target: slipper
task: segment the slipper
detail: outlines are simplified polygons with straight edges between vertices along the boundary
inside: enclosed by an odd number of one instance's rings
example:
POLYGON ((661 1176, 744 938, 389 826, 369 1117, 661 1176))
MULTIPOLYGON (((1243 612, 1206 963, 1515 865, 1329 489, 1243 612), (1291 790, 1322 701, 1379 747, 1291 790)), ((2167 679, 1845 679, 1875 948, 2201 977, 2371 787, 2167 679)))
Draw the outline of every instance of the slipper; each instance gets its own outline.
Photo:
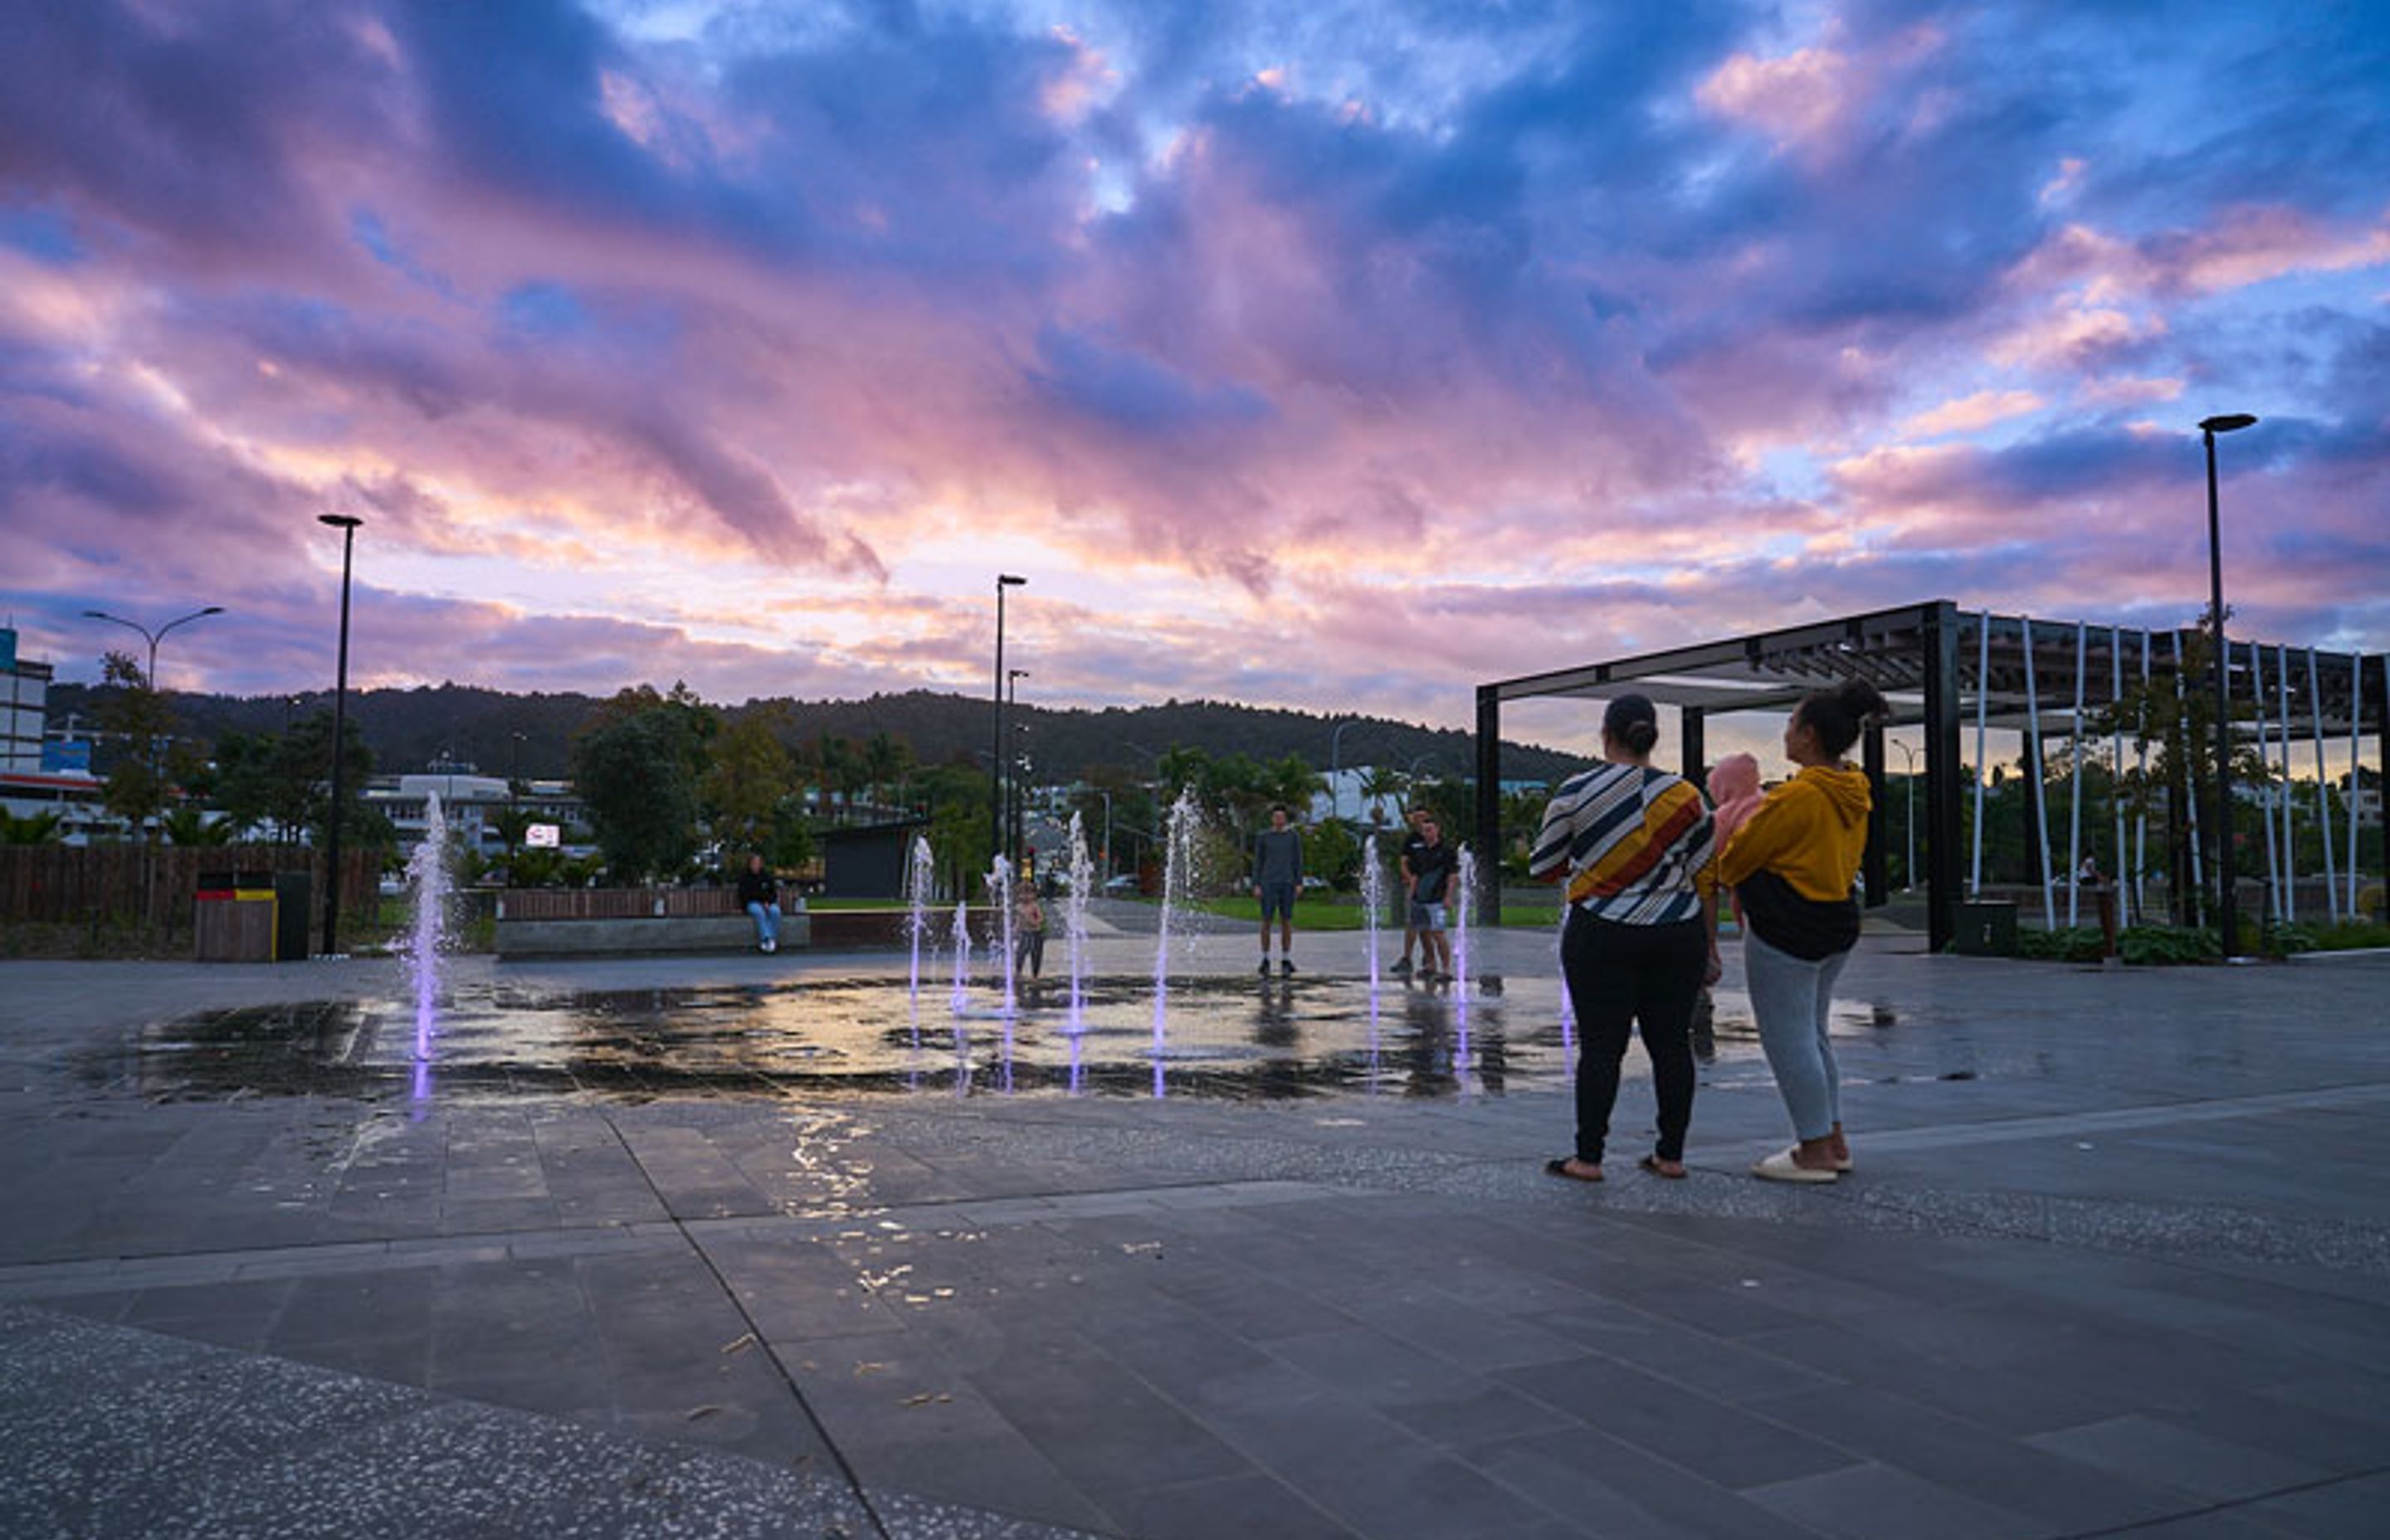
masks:
POLYGON ((1751 1168, 1752 1174, 1762 1179, 1780 1182, 1812 1184, 1831 1183, 1839 1179, 1834 1170, 1803 1167, 1794 1160, 1795 1147, 1787 1148, 1754 1163, 1751 1168))
POLYGON ((1855 1164, 1852 1159, 1846 1155, 1836 1159, 1832 1165, 1832 1170, 1838 1174, 1849 1174, 1855 1170, 1855 1164))
POLYGON ((1674 1162, 1677 1169, 1672 1170, 1666 1169, 1656 1155, 1647 1154, 1638 1161, 1638 1165, 1643 1171, 1664 1179, 1678 1180, 1687 1178, 1688 1172, 1681 1161, 1674 1162))
MULTIPOLYGON (((1595 1175, 1584 1175, 1568 1169, 1574 1157, 1549 1159, 1543 1167, 1548 1174, 1575 1181, 1590 1183, 1599 1183, 1604 1180, 1598 1165, 1594 1165, 1595 1175)), ((1582 1164, 1593 1164, 1590 1162, 1578 1162, 1582 1164)))

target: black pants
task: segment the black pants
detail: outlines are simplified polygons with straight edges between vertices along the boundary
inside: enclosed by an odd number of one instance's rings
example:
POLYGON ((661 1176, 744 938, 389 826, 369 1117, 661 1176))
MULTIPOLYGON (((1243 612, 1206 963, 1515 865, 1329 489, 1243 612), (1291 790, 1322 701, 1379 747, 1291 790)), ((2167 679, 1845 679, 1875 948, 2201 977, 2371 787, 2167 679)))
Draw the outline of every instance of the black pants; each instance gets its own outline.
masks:
POLYGON ((1694 1097, 1696 1074, 1690 1039, 1691 1020, 1706 968, 1707 945, 1703 926, 1698 918, 1658 926, 1628 925, 1596 919, 1580 910, 1571 912, 1561 941, 1562 969, 1580 1035, 1576 1089, 1576 1158, 1592 1164, 1600 1162, 1631 1027, 1638 1023, 1653 1067, 1658 1134, 1654 1153, 1663 1160, 1681 1161, 1694 1097))

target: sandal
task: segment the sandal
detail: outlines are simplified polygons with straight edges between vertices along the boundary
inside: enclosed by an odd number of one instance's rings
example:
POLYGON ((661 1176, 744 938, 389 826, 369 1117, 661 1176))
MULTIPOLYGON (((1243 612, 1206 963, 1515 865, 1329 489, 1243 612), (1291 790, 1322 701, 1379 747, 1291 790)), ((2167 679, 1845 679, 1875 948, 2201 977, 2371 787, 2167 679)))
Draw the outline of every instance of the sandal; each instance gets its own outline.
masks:
POLYGON ((1647 1154, 1638 1161, 1640 1169, 1653 1175, 1671 1180, 1683 1180, 1689 1175, 1688 1170, 1681 1161, 1664 1161, 1654 1154, 1647 1154))
POLYGON ((1566 1179, 1588 1183, 1600 1183, 1605 1179, 1599 1163, 1583 1161, 1573 1156, 1548 1160, 1544 1168, 1548 1174, 1566 1179), (1592 1171, 1590 1176, 1570 1168, 1573 1164, 1592 1171))

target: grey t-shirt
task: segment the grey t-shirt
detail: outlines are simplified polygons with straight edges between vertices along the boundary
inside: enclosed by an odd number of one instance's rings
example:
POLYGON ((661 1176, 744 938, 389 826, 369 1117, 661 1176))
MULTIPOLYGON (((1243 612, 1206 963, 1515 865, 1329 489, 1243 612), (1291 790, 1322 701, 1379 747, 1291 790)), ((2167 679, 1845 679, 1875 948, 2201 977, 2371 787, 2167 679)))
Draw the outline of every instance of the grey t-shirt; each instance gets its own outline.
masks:
POLYGON ((1299 883, 1302 876, 1302 853, 1299 832, 1291 828, 1283 830, 1265 829, 1255 837, 1253 882, 1257 886, 1299 883))

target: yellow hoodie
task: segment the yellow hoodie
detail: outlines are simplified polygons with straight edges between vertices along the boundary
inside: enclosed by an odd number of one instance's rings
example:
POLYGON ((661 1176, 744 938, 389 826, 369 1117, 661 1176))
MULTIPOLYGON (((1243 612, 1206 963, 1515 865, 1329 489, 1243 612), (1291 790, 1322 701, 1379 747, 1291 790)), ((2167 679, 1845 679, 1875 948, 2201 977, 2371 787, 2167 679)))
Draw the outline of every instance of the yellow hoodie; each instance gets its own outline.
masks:
POLYGON ((1761 870, 1773 870, 1800 896, 1823 903, 1848 899, 1865 848, 1871 799, 1868 778, 1862 770, 1839 765, 1805 767, 1792 780, 1767 793, 1759 805, 1734 831, 1717 863, 1719 881, 1737 885, 1761 870))

